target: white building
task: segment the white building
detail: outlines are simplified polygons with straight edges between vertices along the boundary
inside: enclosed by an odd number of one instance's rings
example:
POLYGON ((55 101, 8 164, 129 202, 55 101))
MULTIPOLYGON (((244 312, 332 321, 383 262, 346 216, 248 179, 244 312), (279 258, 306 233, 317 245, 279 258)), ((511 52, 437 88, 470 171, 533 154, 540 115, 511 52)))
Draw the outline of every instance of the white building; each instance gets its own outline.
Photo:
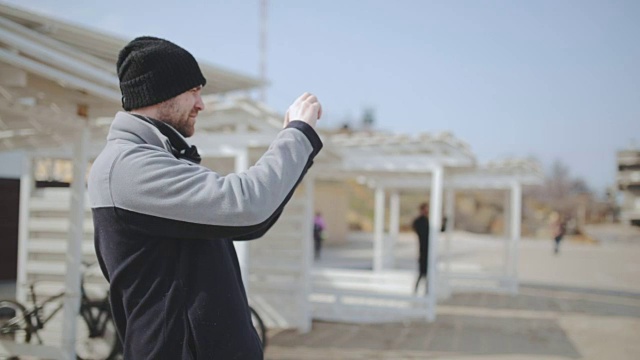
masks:
POLYGON ((617 164, 618 168, 617 175, 617 182, 618 188, 622 193, 622 200, 620 218, 622 222, 627 223, 631 225, 640 226, 640 150, 630 149, 617 152, 617 164))

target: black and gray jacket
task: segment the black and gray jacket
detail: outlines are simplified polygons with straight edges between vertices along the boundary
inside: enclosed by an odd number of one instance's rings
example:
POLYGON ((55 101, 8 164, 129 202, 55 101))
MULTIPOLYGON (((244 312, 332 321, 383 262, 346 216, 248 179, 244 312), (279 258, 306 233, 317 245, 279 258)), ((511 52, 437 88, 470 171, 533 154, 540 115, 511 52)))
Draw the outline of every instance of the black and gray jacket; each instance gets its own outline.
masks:
POLYGON ((252 325, 233 240, 248 240, 260 237, 273 225, 322 146, 321 140, 313 128, 301 121, 293 121, 280 132, 268 150, 256 164, 244 172, 222 176, 207 168, 175 156, 170 142, 153 125, 124 112, 119 112, 112 123, 105 148, 92 165, 88 185, 94 223, 96 252, 103 272, 110 284, 111 304, 116 325, 123 343, 125 360, 159 359, 262 359, 262 350, 252 325))

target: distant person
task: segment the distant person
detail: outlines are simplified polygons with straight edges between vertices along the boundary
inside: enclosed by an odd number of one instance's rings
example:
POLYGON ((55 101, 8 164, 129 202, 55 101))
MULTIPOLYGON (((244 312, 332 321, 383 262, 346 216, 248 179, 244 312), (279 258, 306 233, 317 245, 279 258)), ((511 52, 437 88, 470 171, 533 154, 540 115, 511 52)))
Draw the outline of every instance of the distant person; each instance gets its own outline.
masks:
POLYGON ((321 213, 320 212, 316 212, 314 219, 313 233, 314 241, 314 249, 315 259, 319 259, 320 257, 322 242, 325 235, 324 232, 326 228, 326 225, 321 213))
POLYGON ((552 231, 554 239, 554 253, 557 254, 559 253, 560 244, 566 232, 566 223, 562 215, 554 214, 555 216, 552 217, 553 221, 552 226, 552 231))
POLYGON ((417 234, 419 243, 419 251, 418 264, 419 271, 415 286, 414 293, 417 294, 420 281, 423 277, 425 280, 425 287, 426 287, 428 263, 429 239, 429 217, 428 219, 429 212, 427 203, 422 203, 419 207, 419 216, 414 219, 412 226, 413 230, 417 234))

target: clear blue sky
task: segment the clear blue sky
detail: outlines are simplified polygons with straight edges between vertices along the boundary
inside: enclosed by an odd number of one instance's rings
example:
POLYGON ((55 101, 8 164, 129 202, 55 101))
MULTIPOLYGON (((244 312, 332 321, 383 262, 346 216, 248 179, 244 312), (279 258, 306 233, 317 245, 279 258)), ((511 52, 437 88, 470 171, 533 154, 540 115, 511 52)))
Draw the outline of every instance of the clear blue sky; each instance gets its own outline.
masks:
MULTIPOLYGON (((343 1, 271 0, 269 8, 268 73, 271 84, 268 91, 268 104, 282 112, 299 93, 308 90, 318 95, 326 112, 325 124, 337 125, 347 117, 358 118, 364 106, 376 108, 377 127, 399 133, 450 131, 469 144, 481 162, 499 158, 536 156, 547 167, 555 158, 569 164, 573 176, 583 177, 599 194, 615 181, 615 151, 628 147, 633 138, 640 147, 640 1, 633 0, 439 1, 343 1)), ((128 38, 146 34, 164 37, 177 43, 208 62, 253 75, 258 75, 259 1, 188 0, 172 1, 9 0, 14 4, 128 38)))

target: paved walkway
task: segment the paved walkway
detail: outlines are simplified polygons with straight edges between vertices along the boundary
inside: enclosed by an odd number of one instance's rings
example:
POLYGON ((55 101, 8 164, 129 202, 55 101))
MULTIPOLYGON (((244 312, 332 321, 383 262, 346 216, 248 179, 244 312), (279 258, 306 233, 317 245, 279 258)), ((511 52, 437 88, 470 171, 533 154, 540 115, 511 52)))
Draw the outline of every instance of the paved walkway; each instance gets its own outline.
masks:
MULTIPOLYGON (((365 325, 315 322, 311 332, 303 335, 293 330, 270 333, 270 345, 266 354, 267 359, 337 359, 515 359, 621 359, 640 359, 640 238, 637 243, 629 242, 598 245, 565 242, 558 256, 553 255, 551 241, 522 241, 520 255, 521 289, 517 296, 482 293, 468 293, 456 294, 438 305, 438 315, 435 323, 413 322, 365 325)), ((495 239, 469 234, 458 233, 455 238, 454 251, 457 261, 473 262, 487 269, 498 267, 504 250, 495 239)), ((362 268, 370 267, 366 242, 355 242, 347 246, 326 249, 318 266, 352 266, 362 268)), ((411 236, 406 236, 398 243, 398 268, 411 268, 416 261, 411 259, 415 244, 411 236)))
MULTIPOLYGON (((292 330, 270 332, 266 358, 273 360, 439 359, 458 360, 526 360, 576 359, 613 360, 640 359, 640 237, 636 240, 627 238, 623 241, 608 241, 599 245, 565 242, 558 256, 552 254, 552 241, 524 240, 520 246, 519 269, 521 284, 519 295, 514 296, 485 293, 460 293, 439 304, 437 319, 433 324, 421 321, 365 325, 315 322, 311 332, 304 335, 292 330)), ((474 264, 475 268, 490 271, 500 268, 504 250, 500 241, 486 236, 455 233, 452 257, 457 263, 474 264)), ((371 268, 371 242, 366 240, 356 240, 345 246, 325 249, 317 266, 332 267, 371 268)), ((398 243, 396 267, 415 270, 415 238, 405 234, 398 243)), ((0 293, 14 293, 13 284, 0 282, 0 293)))

